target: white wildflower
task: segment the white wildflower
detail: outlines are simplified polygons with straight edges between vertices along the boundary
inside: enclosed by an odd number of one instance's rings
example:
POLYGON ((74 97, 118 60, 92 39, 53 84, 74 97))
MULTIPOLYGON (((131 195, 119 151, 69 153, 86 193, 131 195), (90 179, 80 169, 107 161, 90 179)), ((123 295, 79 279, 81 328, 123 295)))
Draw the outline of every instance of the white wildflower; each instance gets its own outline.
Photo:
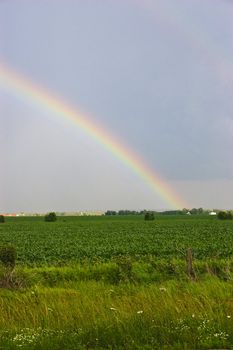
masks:
POLYGON ((115 311, 117 311, 117 309, 113 307, 110 307, 110 310, 115 311))

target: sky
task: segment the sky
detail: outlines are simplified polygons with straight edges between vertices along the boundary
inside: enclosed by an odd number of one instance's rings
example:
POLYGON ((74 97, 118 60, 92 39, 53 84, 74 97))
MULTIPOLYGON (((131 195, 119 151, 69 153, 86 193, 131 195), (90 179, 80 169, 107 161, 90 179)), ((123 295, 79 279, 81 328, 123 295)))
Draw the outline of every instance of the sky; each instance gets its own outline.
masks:
MULTIPOLYGON (((233 164, 232 160, 233 130, 233 2, 229 0, 84 0, 0 0, 0 63, 6 64, 26 79, 43 88, 91 118, 95 124, 105 128, 127 149, 131 150, 164 181, 189 209, 195 207, 233 209, 233 164)), ((0 180, 0 212, 30 211, 35 212, 122 209, 171 209, 171 203, 153 189, 147 181, 84 130, 66 120, 57 118, 51 111, 10 91, 0 84, 0 143, 1 157, 0 180)))

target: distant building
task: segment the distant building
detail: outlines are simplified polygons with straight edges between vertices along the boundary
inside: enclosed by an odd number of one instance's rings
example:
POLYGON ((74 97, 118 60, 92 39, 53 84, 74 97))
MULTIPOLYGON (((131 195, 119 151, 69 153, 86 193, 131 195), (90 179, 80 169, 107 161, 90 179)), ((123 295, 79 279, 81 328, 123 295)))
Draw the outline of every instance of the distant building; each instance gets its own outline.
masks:
POLYGON ((3 215, 3 216, 10 217, 15 217, 18 215, 15 213, 6 213, 4 214, 3 215))
POLYGON ((209 215, 213 216, 217 215, 217 213, 213 211, 212 211, 208 213, 210 214, 209 215))

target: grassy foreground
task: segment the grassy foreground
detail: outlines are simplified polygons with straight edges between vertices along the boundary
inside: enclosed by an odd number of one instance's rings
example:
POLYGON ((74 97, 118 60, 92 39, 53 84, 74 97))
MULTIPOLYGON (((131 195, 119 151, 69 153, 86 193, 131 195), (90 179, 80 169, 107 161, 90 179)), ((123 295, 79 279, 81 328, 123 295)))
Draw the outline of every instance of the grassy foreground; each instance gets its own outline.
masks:
POLYGON ((22 269, 16 274, 18 279, 24 277, 32 286, 15 290, 0 289, 0 349, 46 349, 50 350, 63 349, 189 349, 233 349, 233 285, 232 280, 225 281, 210 275, 204 275, 197 281, 192 281, 187 278, 166 279, 151 283, 130 281, 125 275, 122 280, 110 284, 106 279, 109 270, 113 272, 112 266, 102 264, 91 269, 93 275, 88 274, 88 270, 80 267, 46 268, 22 269), (81 270, 84 275, 81 281, 81 270), (75 270, 78 276, 75 280, 75 270))
POLYGON ((233 349, 233 295, 232 222, 219 222, 212 218, 159 218, 153 222, 144 222, 142 218, 67 218, 51 224, 44 223, 37 218, 12 219, 0 226, 0 243, 14 243, 19 254, 16 268, 9 277, 0 265, 0 350, 22 349, 27 350, 127 349, 168 350, 233 349), (192 247, 194 256, 193 267, 195 274, 192 278, 188 276, 185 252, 188 247, 192 247))

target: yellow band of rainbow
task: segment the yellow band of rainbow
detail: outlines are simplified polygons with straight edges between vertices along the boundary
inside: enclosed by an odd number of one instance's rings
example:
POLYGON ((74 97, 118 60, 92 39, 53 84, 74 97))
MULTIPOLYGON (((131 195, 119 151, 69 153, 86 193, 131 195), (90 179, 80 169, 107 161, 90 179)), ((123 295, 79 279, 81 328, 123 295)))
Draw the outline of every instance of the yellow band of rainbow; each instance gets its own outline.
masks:
POLYGON ((107 130, 102 126, 98 125, 91 119, 63 101, 59 97, 55 96, 50 92, 34 83, 20 74, 4 63, 0 63, 0 87, 10 93, 22 98, 30 103, 37 104, 44 109, 48 111, 54 116, 68 121, 77 127, 81 129, 88 135, 102 145, 117 158, 144 180, 165 203, 171 208, 176 209, 180 209, 187 206, 184 202, 170 187, 168 183, 164 180, 147 165, 133 152, 123 145, 107 130))

